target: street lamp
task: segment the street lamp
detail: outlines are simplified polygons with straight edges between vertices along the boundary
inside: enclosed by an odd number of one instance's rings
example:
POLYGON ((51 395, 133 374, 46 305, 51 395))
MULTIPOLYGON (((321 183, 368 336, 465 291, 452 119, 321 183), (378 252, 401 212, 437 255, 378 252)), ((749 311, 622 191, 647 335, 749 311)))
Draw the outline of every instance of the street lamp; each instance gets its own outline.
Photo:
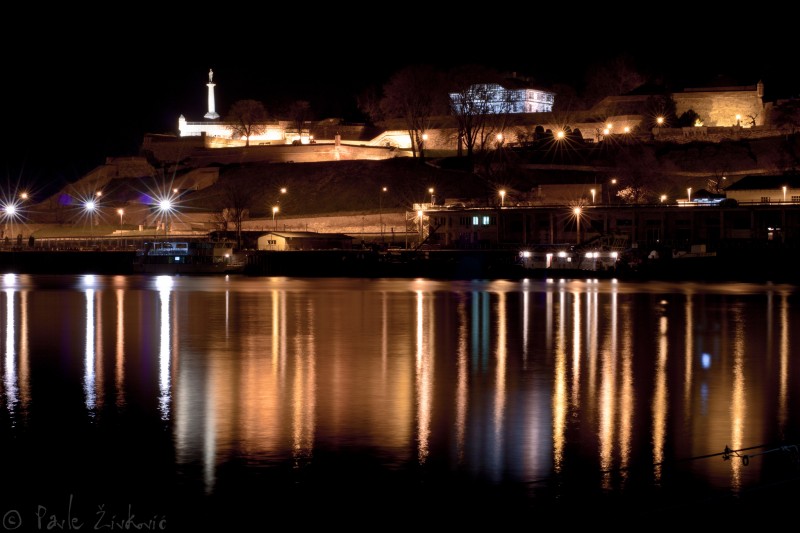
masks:
POLYGON ((687 202, 690 203, 691 201, 691 196, 692 188, 690 187, 688 188, 687 189, 687 202))
POLYGON ((275 231, 277 230, 277 226, 276 215, 279 210, 279 207, 277 206, 273 206, 272 211, 274 225, 274 229, 275 231))
POLYGON ((95 210, 97 206, 94 200, 89 200, 84 203, 84 208, 89 215, 90 229, 90 238, 93 234, 94 216, 95 210))
POLYGON ((662 126, 664 123, 664 117, 660 116, 656 118, 656 121, 658 126, 662 126))
POLYGON ((663 203, 666 201, 667 197, 666 195, 662 194, 660 197, 660 202, 663 203))
POLYGON ((167 224, 167 220, 172 211, 173 207, 172 201, 166 197, 159 200, 158 205, 158 210, 160 213, 165 232, 165 239, 168 234, 167 224))
POLYGON ((580 207, 576 207, 572 210, 576 218, 576 226, 577 240, 577 244, 580 244, 580 223, 581 213, 582 211, 580 207))
POLYGON ((387 192, 387 187, 383 186, 379 195, 379 220, 381 236, 381 242, 385 241, 384 240, 384 228, 382 220, 382 203, 383 193, 387 192))
POLYGON ((782 188, 783 194, 783 200, 784 204, 786 202, 787 186, 783 186, 782 188))
MULTIPOLYGON (((612 178, 610 181, 610 184, 616 188, 617 180, 616 178, 612 178)), ((610 205, 611 203, 611 188, 613 187, 608 187, 608 199, 610 205)), ((616 191, 615 194, 616 196, 616 191)))
POLYGON ((433 206, 434 202, 434 198, 435 198, 434 194, 434 190, 433 188, 429 188, 428 191, 430 195, 431 200, 430 201, 431 206, 433 206))
POLYGON ((592 198, 592 204, 595 204, 596 189, 594 188, 592 188, 590 192, 591 192, 592 198))
POLYGON ((506 192, 505 190, 501 190, 500 189, 499 194, 501 198, 501 207, 505 206, 504 205, 504 198, 506 194, 506 192))
POLYGON ((119 214, 120 218, 120 226, 124 225, 123 224, 123 220, 124 210, 120 208, 121 209, 117 209, 117 213, 119 214))

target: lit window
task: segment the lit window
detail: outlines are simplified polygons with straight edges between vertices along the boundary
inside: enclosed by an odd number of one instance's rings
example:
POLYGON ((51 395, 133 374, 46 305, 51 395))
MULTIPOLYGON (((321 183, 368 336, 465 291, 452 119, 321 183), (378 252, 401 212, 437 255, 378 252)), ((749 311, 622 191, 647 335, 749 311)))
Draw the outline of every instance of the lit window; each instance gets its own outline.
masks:
POLYGON ((478 225, 479 223, 479 217, 477 216, 473 216, 472 219, 472 225, 478 225))
POLYGON ((485 225, 489 225, 490 221, 490 217, 488 215, 484 215, 482 218, 482 225, 487 226, 485 225))

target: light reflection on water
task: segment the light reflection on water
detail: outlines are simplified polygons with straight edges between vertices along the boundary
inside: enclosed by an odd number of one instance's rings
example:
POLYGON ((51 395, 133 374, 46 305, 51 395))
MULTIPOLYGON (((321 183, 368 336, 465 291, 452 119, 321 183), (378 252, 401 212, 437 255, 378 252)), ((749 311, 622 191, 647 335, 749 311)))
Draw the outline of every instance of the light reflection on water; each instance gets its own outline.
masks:
MULTIPOLYGON (((353 480, 402 472, 404 479, 455 479, 483 487, 519 487, 529 502, 550 500, 581 502, 588 496, 634 493, 681 499, 741 493, 792 470, 790 460, 781 466, 781 453, 755 455, 783 444, 796 445, 800 388, 792 377, 800 365, 791 340, 800 316, 793 286, 748 284, 630 283, 602 280, 455 281, 258 278, 237 277, 55 276, 6 275, 3 279, 4 316, 3 439, 34 438, 27 432, 49 413, 36 405, 55 405, 47 389, 67 391, 74 385, 84 392, 79 411, 66 397, 58 402, 77 433, 83 416, 102 445, 121 424, 144 424, 144 439, 170 436, 172 468, 181 474, 180 490, 217 497, 262 491, 271 484, 278 488, 335 483, 346 493, 353 480), (726 446, 753 455, 751 461, 721 457, 726 446), (351 467, 342 473, 336 466, 343 456, 351 467), (275 469, 283 473, 279 480, 262 477, 275 469)), ((39 427, 34 437, 53 437, 39 427)))

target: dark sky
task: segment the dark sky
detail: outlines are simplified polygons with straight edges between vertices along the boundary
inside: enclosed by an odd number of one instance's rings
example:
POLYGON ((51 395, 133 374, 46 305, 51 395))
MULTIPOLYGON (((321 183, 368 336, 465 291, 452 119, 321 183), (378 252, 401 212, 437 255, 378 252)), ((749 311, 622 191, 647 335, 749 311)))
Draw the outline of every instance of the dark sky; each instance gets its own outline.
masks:
POLYGON ((223 115, 234 101, 251 97, 264 102, 268 110, 282 99, 308 99, 317 117, 358 118, 354 96, 371 83, 379 86, 403 65, 429 63, 443 68, 472 63, 525 74, 545 86, 556 83, 582 85, 589 67, 619 56, 629 56, 642 72, 662 74, 680 84, 695 85, 719 75, 749 83, 764 79, 768 97, 797 95, 797 71, 792 32, 783 32, 778 21, 763 29, 752 21, 662 15, 660 23, 601 11, 587 12, 576 4, 546 7, 550 11, 502 12, 484 6, 480 12, 464 4, 462 15, 438 15, 396 7, 384 10, 371 3, 365 11, 350 3, 334 3, 321 7, 302 4, 282 12, 251 12, 252 7, 218 5, 203 13, 199 3, 165 16, 163 3, 127 11, 76 14, 71 6, 46 18, 30 15, 6 20, 7 31, 0 32, 4 116, 0 165, 6 176, 5 189, 22 186, 47 190, 76 180, 111 156, 136 155, 145 133, 174 133, 181 113, 189 120, 201 120, 206 110, 207 70, 215 70, 217 112, 223 115))

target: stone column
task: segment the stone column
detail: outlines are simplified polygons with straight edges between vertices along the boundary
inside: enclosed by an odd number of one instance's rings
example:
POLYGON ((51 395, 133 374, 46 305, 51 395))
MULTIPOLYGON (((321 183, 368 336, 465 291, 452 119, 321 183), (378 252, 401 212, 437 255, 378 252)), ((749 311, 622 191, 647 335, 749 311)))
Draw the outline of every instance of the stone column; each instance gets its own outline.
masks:
POLYGON ((209 82, 207 83, 208 91, 208 112, 203 116, 207 119, 215 119, 219 118, 219 114, 215 110, 215 98, 214 91, 215 83, 213 83, 213 70, 209 70, 209 82))

